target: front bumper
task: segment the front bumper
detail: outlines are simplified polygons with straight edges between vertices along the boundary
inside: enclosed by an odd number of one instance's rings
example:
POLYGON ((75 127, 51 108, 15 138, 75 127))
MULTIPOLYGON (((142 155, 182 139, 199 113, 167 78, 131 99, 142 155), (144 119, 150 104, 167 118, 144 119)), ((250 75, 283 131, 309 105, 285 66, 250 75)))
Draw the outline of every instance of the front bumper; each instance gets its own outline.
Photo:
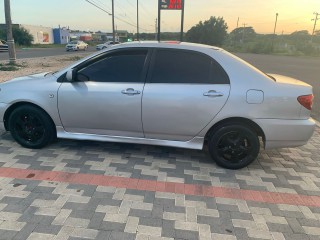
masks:
POLYGON ((315 121, 311 118, 307 119, 299 120, 275 119, 255 119, 255 121, 262 129, 265 134, 265 149, 277 148, 294 147, 298 146, 305 145, 312 136, 316 125, 315 121))
POLYGON ((0 103, 0 130, 5 131, 6 129, 5 130, 4 119, 4 115, 9 106, 8 104, 4 103, 0 103))
POLYGON ((77 50, 77 47, 66 47, 66 49, 67 51, 72 50, 72 51, 77 50))

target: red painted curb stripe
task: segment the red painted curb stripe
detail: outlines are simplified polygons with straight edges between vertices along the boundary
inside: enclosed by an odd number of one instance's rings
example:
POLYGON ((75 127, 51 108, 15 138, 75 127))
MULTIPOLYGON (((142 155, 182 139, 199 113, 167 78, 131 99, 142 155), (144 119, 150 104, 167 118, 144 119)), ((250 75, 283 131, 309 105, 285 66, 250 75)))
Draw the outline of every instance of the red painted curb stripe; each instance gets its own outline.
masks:
POLYGON ((247 190, 243 190, 231 188, 189 184, 138 179, 113 176, 108 176, 91 174, 73 173, 54 171, 47 171, 26 169, 10 168, 0 168, 0 177, 46 181, 50 181, 101 186, 107 186, 119 188, 131 189, 158 192, 162 192, 209 197, 215 198, 216 197, 242 200, 275 204, 283 204, 307 206, 320 207, 320 197, 294 194, 261 191, 247 190))

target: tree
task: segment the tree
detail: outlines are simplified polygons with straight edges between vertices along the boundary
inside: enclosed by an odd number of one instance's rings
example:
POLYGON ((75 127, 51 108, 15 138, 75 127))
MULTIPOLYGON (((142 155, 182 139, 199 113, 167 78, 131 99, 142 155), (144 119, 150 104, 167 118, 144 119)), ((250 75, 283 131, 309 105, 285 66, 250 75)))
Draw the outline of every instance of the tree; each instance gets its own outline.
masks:
POLYGON ((256 34, 255 30, 251 27, 241 27, 234 29, 230 34, 231 40, 235 42, 249 42, 253 40, 256 36, 256 34))
POLYGON ((26 29, 22 27, 13 27, 13 35, 16 42, 20 45, 27 46, 31 45, 31 44, 34 39, 32 35, 26 29))
POLYGON ((301 31, 296 31, 290 34, 290 39, 296 43, 299 44, 304 44, 305 42, 309 42, 309 41, 311 37, 311 36, 307 30, 299 30, 301 31))
MULTIPOLYGON (((20 45, 26 46, 30 46, 31 44, 34 39, 32 35, 26 29, 22 27, 18 27, 14 26, 12 29, 13 35, 13 37, 16 43, 20 45)), ((5 30, 0 29, 0 39, 6 40, 7 39, 7 35, 5 30)))
POLYGON ((204 22, 200 21, 197 25, 193 26, 186 34, 186 39, 191 42, 200 43, 211 45, 221 46, 226 38, 228 26, 222 17, 210 17, 210 19, 204 22))
POLYGON ((292 33, 291 32, 291 36, 305 36, 309 35, 309 34, 308 30, 299 30, 301 31, 296 31, 292 33))

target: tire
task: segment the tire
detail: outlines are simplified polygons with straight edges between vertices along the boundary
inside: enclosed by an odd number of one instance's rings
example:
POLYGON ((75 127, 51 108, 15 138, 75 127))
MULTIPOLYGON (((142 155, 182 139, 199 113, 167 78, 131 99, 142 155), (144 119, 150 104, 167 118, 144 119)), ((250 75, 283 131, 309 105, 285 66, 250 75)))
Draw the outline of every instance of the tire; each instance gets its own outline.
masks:
POLYGON ((18 143, 24 147, 28 148, 37 149, 41 148, 47 145, 53 141, 56 137, 55 128, 50 117, 43 111, 33 106, 25 105, 16 108, 10 115, 8 121, 9 126, 9 130, 12 136, 18 143))
POLYGON ((229 125, 224 125, 214 131, 211 135, 208 142, 208 148, 212 159, 220 166, 229 169, 238 169, 246 167, 256 159, 259 153, 260 148, 260 144, 259 139, 257 133, 250 128, 246 126, 238 124, 227 124, 229 125))

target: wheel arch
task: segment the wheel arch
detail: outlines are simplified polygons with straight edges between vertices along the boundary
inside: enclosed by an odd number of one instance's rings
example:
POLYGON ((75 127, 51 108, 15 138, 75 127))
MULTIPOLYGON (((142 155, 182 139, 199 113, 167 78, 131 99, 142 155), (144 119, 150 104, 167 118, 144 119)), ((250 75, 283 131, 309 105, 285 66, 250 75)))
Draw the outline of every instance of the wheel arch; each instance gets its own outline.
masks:
POLYGON ((4 120, 4 125, 6 130, 8 131, 8 120, 12 112, 17 108, 21 106, 32 106, 36 108, 37 108, 42 111, 48 116, 51 121, 51 123, 54 127, 55 135, 56 133, 56 129, 55 124, 51 117, 44 109, 39 106, 35 104, 30 102, 25 102, 19 102, 15 103, 8 108, 5 112, 3 122, 4 120))
POLYGON ((244 125, 250 128, 256 132, 258 136, 262 137, 263 142, 265 143, 265 134, 261 127, 258 124, 251 120, 246 118, 238 117, 232 117, 230 118, 224 119, 214 124, 207 132, 205 136, 205 140, 208 140, 209 136, 217 129, 222 126, 228 124, 239 124, 244 125))

